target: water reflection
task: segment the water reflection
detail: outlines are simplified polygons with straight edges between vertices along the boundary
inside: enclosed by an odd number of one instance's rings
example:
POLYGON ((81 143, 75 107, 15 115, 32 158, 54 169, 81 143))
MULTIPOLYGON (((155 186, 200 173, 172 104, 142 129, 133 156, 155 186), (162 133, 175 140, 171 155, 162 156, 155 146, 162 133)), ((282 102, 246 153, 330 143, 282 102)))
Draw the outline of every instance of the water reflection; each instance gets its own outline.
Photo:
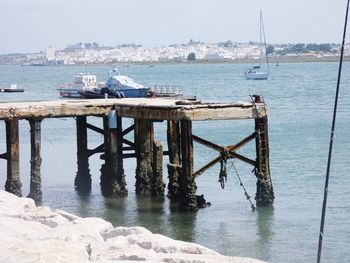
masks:
POLYGON ((258 236, 257 243, 257 257, 259 258, 267 261, 271 259, 272 255, 271 249, 272 245, 271 240, 272 242, 274 232, 272 230, 273 226, 274 212, 274 207, 270 206, 272 207, 258 207, 256 211, 257 219, 256 221, 257 225, 257 231, 258 236))
POLYGON ((84 190, 80 189, 79 191, 76 187, 76 196, 75 200, 77 200, 77 205, 76 207, 80 216, 82 217, 86 217, 91 216, 91 205, 92 201, 91 194, 91 190, 84 190))
POLYGON ((171 204, 170 206, 170 210, 171 212, 168 217, 169 236, 173 238, 189 242, 194 242, 196 237, 196 226, 197 212, 180 212, 178 208, 178 204, 171 204))

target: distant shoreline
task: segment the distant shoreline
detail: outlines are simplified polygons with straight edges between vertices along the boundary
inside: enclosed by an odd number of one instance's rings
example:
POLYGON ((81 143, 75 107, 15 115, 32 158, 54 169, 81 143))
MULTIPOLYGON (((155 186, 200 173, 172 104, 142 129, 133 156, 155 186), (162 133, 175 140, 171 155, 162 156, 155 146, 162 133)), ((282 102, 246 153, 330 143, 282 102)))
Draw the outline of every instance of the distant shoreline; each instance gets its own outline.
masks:
MULTIPOLYGON (((107 65, 116 65, 120 66, 139 65, 160 65, 183 64, 250 64, 259 63, 259 60, 255 59, 237 59, 233 60, 198 60, 188 61, 186 60, 182 61, 178 60, 166 61, 156 61, 124 62, 100 63, 83 64, 85 63, 70 64, 54 65, 55 66, 93 66, 100 65, 98 66, 107 65)), ((319 57, 292 56, 284 56, 282 57, 273 57, 269 58, 269 64, 298 63, 325 62, 335 62, 339 61, 340 57, 339 56, 319 57)), ((347 62, 350 61, 350 56, 345 56, 343 60, 347 62)), ((18 64, 4 63, 0 65, 20 65, 18 64)), ((34 67, 38 65, 24 65, 26 66, 30 66, 34 67)), ((48 64, 49 65, 39 65, 42 66, 53 66, 48 64)))

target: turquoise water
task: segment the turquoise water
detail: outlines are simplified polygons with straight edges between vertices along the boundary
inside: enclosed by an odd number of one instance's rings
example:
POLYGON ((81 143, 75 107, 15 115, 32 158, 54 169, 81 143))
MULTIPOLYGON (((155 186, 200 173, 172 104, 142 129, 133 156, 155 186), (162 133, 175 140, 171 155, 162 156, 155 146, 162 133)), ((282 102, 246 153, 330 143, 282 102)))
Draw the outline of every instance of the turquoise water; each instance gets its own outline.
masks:
MULTIPOLYGON (((129 194, 126 198, 108 199, 102 197, 99 188, 100 169, 102 162, 97 155, 90 158, 93 187, 90 196, 82 196, 73 189, 76 168, 75 122, 72 118, 45 119, 42 124, 42 168, 43 204, 55 208, 63 209, 82 216, 98 216, 110 221, 116 226, 144 226, 154 232, 164 234, 173 238, 199 243, 227 255, 251 257, 272 262, 316 262, 319 228, 331 122, 338 67, 337 63, 293 63, 273 66, 269 81, 248 81, 243 78, 245 64, 169 65, 121 67, 121 72, 144 84, 180 84, 184 92, 202 99, 225 101, 250 101, 249 94, 262 94, 270 109, 269 118, 270 160, 271 172, 276 199, 273 208, 262 208, 252 212, 231 166, 229 166, 229 177, 225 189, 221 189, 218 182, 219 166, 215 167, 197 179, 198 194, 204 194, 206 199, 212 203, 211 207, 187 214, 180 213, 171 207, 168 201, 151 201, 148 196, 136 197, 134 193, 135 160, 125 160, 125 167, 129 194)), ((348 248, 350 241, 350 177, 349 173, 350 131, 350 64, 344 63, 329 190, 329 196, 323 247, 323 262, 350 262, 350 253, 348 248)), ((26 91, 21 94, 0 93, 0 101, 59 99, 56 89, 58 84, 70 81, 75 74, 86 68, 78 66, 66 67, 34 67, 0 66, 0 86, 12 83, 22 84, 26 91)), ((240 121, 213 121, 193 123, 194 134, 222 145, 234 144, 254 130, 254 121, 240 121)), ((23 184, 23 196, 29 193, 30 156, 29 125, 26 121, 20 121, 21 176, 23 184)), ((250 166, 236 160, 235 164, 249 194, 255 196, 255 179, 250 166)), ((195 144, 195 168, 199 168, 217 154, 212 151, 195 144)), ((110 66, 90 66, 86 70, 97 75, 99 80, 106 80, 110 66)), ((156 123, 156 138, 162 141, 165 147, 165 124, 156 123)), ((102 136, 90 132, 89 137, 89 148, 94 148, 102 142, 102 136)), ((3 190, 6 179, 6 162, 0 159, 0 186, 3 190)), ((5 134, 4 123, 0 121, 0 153, 5 152, 5 134)), ((240 153, 254 159, 254 143, 244 147, 240 153)), ((89 122, 101 126, 100 118, 90 118, 89 122)), ((123 122, 125 128, 132 121, 127 119, 123 122)))

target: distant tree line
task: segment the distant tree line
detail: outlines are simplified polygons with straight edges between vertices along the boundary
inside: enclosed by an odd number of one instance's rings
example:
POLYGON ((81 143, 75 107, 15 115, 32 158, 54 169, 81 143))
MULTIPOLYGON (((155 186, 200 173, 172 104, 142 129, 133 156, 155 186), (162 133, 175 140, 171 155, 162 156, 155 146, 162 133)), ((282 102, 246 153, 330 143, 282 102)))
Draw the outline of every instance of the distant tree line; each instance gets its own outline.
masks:
POLYGON ((295 53, 297 54, 301 53, 318 52, 328 53, 333 51, 332 49, 332 45, 330 44, 317 44, 313 43, 307 44, 302 43, 299 43, 295 44, 290 44, 282 49, 276 52, 277 54, 284 55, 291 53, 295 53))

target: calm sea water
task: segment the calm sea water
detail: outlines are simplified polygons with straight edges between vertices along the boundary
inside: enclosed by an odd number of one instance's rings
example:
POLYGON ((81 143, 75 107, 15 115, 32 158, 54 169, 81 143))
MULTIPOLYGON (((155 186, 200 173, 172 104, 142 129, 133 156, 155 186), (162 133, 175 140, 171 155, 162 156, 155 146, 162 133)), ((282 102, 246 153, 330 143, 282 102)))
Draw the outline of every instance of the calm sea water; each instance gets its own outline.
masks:
MULTIPOLYGON (((151 201, 148 196, 136 197, 134 193, 135 160, 125 160, 125 166, 129 194, 126 198, 110 199, 102 197, 99 188, 100 169, 102 162, 97 155, 90 158, 90 167, 94 188, 89 196, 83 196, 75 191, 73 185, 76 169, 75 121, 71 118, 45 119, 42 124, 42 167, 43 205, 66 210, 81 216, 98 216, 112 222, 114 226, 144 226, 156 233, 160 233, 177 239, 199 243, 227 255, 251 257, 272 262, 316 262, 319 228, 330 131, 338 63, 296 63, 273 66, 269 81, 247 81, 243 77, 244 64, 184 65, 131 66, 127 68, 121 67, 121 72, 144 84, 179 84, 187 95, 195 95, 200 99, 223 101, 250 101, 249 94, 262 94, 270 109, 269 122, 271 172, 276 198, 273 208, 261 208, 252 212, 233 170, 229 165, 229 177, 225 189, 221 189, 218 182, 219 166, 215 167, 197 179, 198 194, 203 194, 212 206, 194 213, 180 213, 171 208, 168 201, 151 201)), ((349 172, 350 132, 350 64, 344 63, 329 190, 329 198, 324 237, 323 262, 350 262, 350 225, 350 176, 349 172)), ((0 86, 12 83, 22 84, 26 91, 21 94, 0 93, 0 101, 59 99, 56 89, 58 84, 71 81, 75 74, 86 68, 78 66, 66 67, 36 67, 0 66, 0 86)), ((252 132, 254 128, 253 120, 239 121, 213 121, 193 123, 194 134, 222 145, 234 144, 252 132)), ((29 125, 26 121, 20 121, 21 176, 23 184, 23 196, 29 193, 30 156, 29 125)), ((254 197, 256 180, 251 171, 252 167, 238 161, 234 163, 249 194, 254 197)), ((195 144, 195 169, 217 156, 212 151, 195 144)), ((99 80, 106 80, 110 66, 90 66, 86 70, 97 75, 99 80)), ((89 149, 101 144, 103 137, 89 131, 89 149)), ((6 179, 6 161, 0 160, 0 186, 3 190, 6 179)), ((165 125, 160 123, 156 125, 156 138, 165 144, 165 125)), ((4 122, 0 122, 0 153, 5 152, 5 133, 4 122)), ((254 142, 239 151, 254 159, 254 142)), ((101 126, 101 118, 90 118, 89 122, 101 126)), ((132 121, 127 119, 123 122, 125 127, 132 121)))

